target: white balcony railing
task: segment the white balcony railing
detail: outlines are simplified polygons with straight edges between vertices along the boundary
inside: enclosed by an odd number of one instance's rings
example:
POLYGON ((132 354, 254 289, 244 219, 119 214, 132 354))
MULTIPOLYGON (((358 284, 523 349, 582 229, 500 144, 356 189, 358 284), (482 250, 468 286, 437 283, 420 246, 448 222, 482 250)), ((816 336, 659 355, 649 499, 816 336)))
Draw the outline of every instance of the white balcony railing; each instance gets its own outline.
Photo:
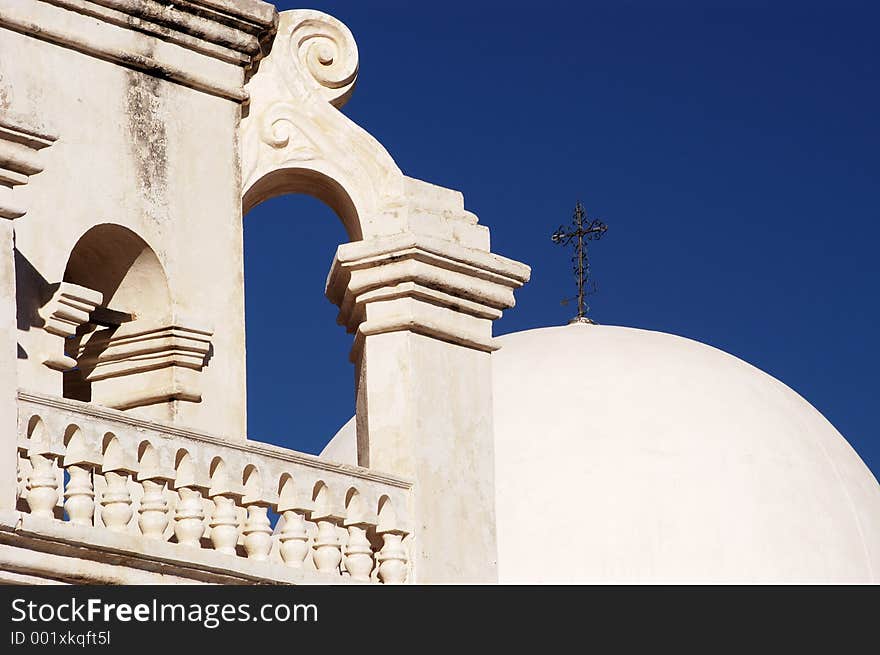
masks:
POLYGON ((411 484, 406 480, 367 469, 338 464, 287 449, 252 441, 230 442, 211 435, 163 425, 91 404, 19 391, 18 492, 16 521, 0 520, 0 533, 46 552, 48 559, 76 552, 75 557, 122 563, 128 568, 199 581, 292 583, 403 582, 409 577, 407 517, 411 484), (276 512, 280 517, 274 530, 270 519, 276 512))

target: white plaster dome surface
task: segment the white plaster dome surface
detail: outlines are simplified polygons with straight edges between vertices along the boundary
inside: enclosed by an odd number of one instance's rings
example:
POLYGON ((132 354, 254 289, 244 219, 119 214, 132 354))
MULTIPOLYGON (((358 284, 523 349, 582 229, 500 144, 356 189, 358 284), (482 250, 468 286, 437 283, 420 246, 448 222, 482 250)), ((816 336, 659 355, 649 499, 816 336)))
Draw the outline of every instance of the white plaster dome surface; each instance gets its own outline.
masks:
POLYGON ((869 470, 840 434, 817 410, 784 384, 739 359, 698 342, 663 333, 617 327, 574 325, 520 332, 499 338, 503 348, 493 356, 499 571, 501 581, 694 582, 793 581, 869 582, 880 568, 880 488, 869 470))
MULTIPOLYGON (((498 337, 502 348, 492 356, 493 379, 499 581, 506 582, 877 582, 880 570, 880 485, 839 432, 817 410, 787 386, 745 362, 709 346, 669 334, 621 327, 573 325, 532 330, 498 337)), ((348 424, 326 450, 353 453, 354 430, 348 424)))

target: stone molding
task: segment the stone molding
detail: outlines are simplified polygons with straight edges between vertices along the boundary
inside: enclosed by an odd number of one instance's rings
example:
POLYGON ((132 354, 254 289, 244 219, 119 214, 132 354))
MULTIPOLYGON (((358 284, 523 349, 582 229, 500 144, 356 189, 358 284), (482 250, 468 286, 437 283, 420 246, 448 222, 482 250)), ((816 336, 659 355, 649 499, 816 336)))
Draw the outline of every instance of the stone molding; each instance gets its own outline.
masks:
POLYGON ((58 137, 34 125, 24 118, 5 111, 0 111, 0 218, 13 220, 26 214, 26 208, 16 203, 12 187, 27 184, 30 176, 37 174, 43 170, 40 151, 54 143, 58 137))
POLYGON ((416 234, 404 234, 340 245, 327 281, 327 297, 340 308, 338 322, 357 335, 352 357, 355 361, 362 337, 389 332, 410 331, 489 353, 498 348, 492 337, 491 322, 501 316, 502 310, 515 306, 514 291, 528 281, 531 270, 526 265, 485 251, 466 247, 440 239, 416 234))
POLYGON ((265 45, 273 34, 277 20, 277 13, 273 5, 256 0, 183 0, 175 2, 160 0, 5 0, 0 7, 0 26, 167 79, 238 102, 246 101, 247 95, 242 88, 245 72, 250 71, 263 54, 265 45))
POLYGON ((209 361, 212 350, 211 338, 214 331, 199 328, 183 326, 177 323, 153 327, 140 326, 135 322, 96 331, 79 343, 76 360, 90 386, 92 401, 118 409, 126 409, 173 401, 200 402, 202 398, 199 374, 209 361))
POLYGON ((211 348, 212 331, 173 325, 105 335, 99 333, 80 346, 78 363, 91 369, 88 379, 92 381, 144 372, 171 366, 178 366, 200 371, 204 367, 211 348))
POLYGON ((80 416, 90 421, 116 425, 115 430, 129 430, 136 433, 149 432, 160 434, 167 438, 187 440, 202 446, 193 450, 218 448, 239 453, 242 458, 270 458, 280 462, 309 468, 355 479, 386 485, 406 491, 412 489, 413 483, 405 478, 367 468, 333 462, 319 457, 273 445, 250 440, 240 441, 221 436, 140 418, 121 411, 92 404, 24 390, 18 390, 18 400, 31 406, 38 412, 40 407, 64 413, 71 417, 80 416))
MULTIPOLYGON (((66 339, 75 335, 79 327, 89 321, 91 313, 103 303, 103 293, 67 282, 60 282, 50 300, 38 311, 44 322, 43 329, 50 334, 66 339)), ((64 353, 63 343, 58 349, 62 352, 47 354, 42 363, 53 370, 66 371, 73 369, 77 364, 77 360, 64 353)))
POLYGON ((293 569, 279 562, 254 561, 206 549, 181 548, 176 544, 144 539, 135 536, 73 525, 20 512, 0 511, 0 543, 20 550, 17 558, 12 552, 0 548, 0 563, 3 569, 19 570, 32 574, 79 583, 118 584, 194 583, 232 584, 361 584, 352 578, 303 569, 293 569), (89 561, 87 576, 82 565, 83 560, 89 561))

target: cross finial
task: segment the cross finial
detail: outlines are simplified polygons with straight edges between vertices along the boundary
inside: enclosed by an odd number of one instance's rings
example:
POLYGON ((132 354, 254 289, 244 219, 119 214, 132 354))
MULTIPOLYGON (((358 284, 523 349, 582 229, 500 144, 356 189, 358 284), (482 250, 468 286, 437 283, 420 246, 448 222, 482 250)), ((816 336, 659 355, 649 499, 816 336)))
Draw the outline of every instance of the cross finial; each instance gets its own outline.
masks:
POLYGON ((571 322, 595 323, 585 315, 589 308, 585 301, 585 296, 591 292, 587 290, 590 280, 590 269, 586 241, 599 239, 607 232, 607 227, 600 219, 588 219, 586 212, 582 204, 578 201, 575 208, 572 222, 568 228, 561 226, 551 235, 551 240, 555 243, 563 245, 575 244, 575 252, 572 258, 573 268, 577 283, 577 315, 571 322))

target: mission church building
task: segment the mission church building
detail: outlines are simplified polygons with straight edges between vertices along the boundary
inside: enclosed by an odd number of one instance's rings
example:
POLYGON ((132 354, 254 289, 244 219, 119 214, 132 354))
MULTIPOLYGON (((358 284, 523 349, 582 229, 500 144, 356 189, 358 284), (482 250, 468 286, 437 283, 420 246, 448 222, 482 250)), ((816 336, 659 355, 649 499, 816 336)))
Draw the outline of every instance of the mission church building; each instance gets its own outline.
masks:
POLYGON ((817 410, 784 384, 731 355, 676 335, 581 322, 493 337, 493 325, 529 278, 529 266, 490 251, 489 229, 466 209, 461 193, 406 176, 381 144, 339 111, 354 90, 359 58, 352 34, 339 20, 314 10, 278 11, 260 0, 2 0, 0 15, 0 581, 8 583, 550 583, 868 583, 880 580, 880 486, 849 444, 817 410), (356 413, 318 457, 247 439, 242 216, 264 200, 292 192, 313 195, 334 209, 349 235, 329 264, 326 295, 339 308, 338 321, 351 335, 355 385, 356 413))

